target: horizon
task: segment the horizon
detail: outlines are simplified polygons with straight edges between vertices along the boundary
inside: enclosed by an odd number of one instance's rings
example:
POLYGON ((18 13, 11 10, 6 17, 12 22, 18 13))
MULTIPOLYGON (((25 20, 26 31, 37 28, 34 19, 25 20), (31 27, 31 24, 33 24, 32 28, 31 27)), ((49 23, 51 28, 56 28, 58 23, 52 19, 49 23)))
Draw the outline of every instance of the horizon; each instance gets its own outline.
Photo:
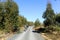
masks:
MULTIPOLYGON (((19 10, 19 15, 21 15, 25 17, 28 21, 33 21, 33 22, 38 18, 39 19, 42 24, 44 20, 42 17, 43 14, 46 9, 47 4, 47 0, 43 1, 45 0, 17 0, 19 1, 15 0, 14 1, 18 4, 19 10)), ((60 13, 60 7, 59 3, 60 5, 60 0, 54 1, 56 0, 50 0, 51 6, 52 4, 52 9, 53 9, 55 13, 60 13)))

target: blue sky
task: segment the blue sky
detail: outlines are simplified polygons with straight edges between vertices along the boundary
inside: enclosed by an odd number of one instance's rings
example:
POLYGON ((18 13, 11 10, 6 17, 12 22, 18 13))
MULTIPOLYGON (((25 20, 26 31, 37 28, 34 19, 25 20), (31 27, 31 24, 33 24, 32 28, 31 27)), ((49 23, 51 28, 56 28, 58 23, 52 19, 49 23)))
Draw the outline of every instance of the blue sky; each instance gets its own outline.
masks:
MULTIPOLYGON (((43 23, 44 19, 42 17, 43 14, 46 9, 47 1, 48 0, 16 0, 14 1, 18 4, 19 10, 19 15, 21 15, 27 18, 28 21, 33 21, 34 22, 38 17, 41 23, 42 21, 43 23)), ((53 8, 55 13, 59 13, 60 11, 60 0, 54 1, 56 0, 50 0, 51 4, 52 4, 52 8, 53 8)))

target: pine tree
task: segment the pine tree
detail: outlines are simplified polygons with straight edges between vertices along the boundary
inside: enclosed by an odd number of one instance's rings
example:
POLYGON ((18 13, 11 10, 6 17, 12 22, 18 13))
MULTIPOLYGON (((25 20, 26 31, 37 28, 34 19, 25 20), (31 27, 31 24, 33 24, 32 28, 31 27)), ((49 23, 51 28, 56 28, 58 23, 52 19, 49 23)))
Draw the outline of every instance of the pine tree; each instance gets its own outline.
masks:
POLYGON ((55 14, 53 9, 52 8, 50 1, 47 5, 46 11, 44 12, 43 17, 45 19, 44 24, 48 25, 49 23, 49 25, 54 24, 54 19, 55 21, 54 17, 55 19, 55 14))

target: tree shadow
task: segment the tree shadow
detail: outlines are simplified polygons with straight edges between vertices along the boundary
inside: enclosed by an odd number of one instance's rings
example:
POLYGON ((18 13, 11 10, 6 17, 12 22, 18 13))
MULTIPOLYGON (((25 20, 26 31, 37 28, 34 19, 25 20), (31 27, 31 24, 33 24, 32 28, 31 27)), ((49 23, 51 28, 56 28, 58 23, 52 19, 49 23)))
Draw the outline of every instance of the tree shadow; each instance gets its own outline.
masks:
POLYGON ((32 32, 37 33, 47 33, 45 32, 49 33, 51 31, 47 30, 45 29, 47 28, 38 28, 40 29, 36 29, 32 32))

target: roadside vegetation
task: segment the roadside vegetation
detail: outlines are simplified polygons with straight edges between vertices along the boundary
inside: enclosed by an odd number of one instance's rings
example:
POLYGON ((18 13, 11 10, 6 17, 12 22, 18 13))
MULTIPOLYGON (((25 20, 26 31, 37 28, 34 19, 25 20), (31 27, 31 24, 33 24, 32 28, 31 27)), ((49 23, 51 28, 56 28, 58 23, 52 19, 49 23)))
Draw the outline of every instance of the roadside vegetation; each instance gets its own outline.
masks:
POLYGON ((38 19, 35 21, 35 29, 37 32, 38 33, 44 33, 44 36, 48 37, 49 39, 46 40, 52 39, 50 40, 60 40, 60 13, 55 13, 53 9, 52 10, 52 6, 51 3, 48 3, 45 11, 43 14, 43 16, 42 16, 44 19, 42 27, 41 28, 41 24, 38 19), (39 26, 39 27, 38 28, 38 26, 39 26))
MULTIPOLYGON (((41 33, 45 33, 43 34, 48 37, 52 40, 60 40, 60 13, 55 13, 53 9, 52 10, 52 6, 51 3, 48 3, 45 11, 43 14, 43 16, 42 16, 44 19, 43 23, 40 22, 38 18, 37 18, 35 22, 27 21, 27 20, 24 16, 20 15, 19 14, 19 10, 18 5, 13 1, 15 0, 6 0, 6 2, 0 2, 0 38, 5 37, 4 36, 4 35, 16 33, 21 31, 24 30, 25 25, 31 26, 34 25, 35 26, 34 29, 39 32, 41 33)), ((2 39, 0 39, 0 40, 1 40, 2 39)))
POLYGON ((19 10, 18 5, 13 1, 15 0, 5 0, 5 2, 0 2, 0 40, 1 40, 2 36, 3 38, 5 34, 5 37, 8 33, 9 35, 15 33, 22 31, 20 30, 22 29, 23 30, 25 25, 27 25, 31 23, 28 21, 27 20, 24 16, 20 15, 19 14, 19 10))
MULTIPOLYGON (((60 40, 60 36, 59 38, 60 34, 60 13, 55 13, 53 9, 52 10, 52 6, 50 2, 49 4, 48 2, 46 10, 44 11, 46 12, 44 12, 42 17, 45 19, 43 23, 44 23, 44 25, 45 31, 44 29, 45 34, 43 34, 52 40, 60 40)), ((48 38, 47 40, 49 40, 48 38)))
POLYGON ((40 27, 41 24, 39 19, 37 18, 35 22, 34 21, 35 28, 38 27, 40 27))

